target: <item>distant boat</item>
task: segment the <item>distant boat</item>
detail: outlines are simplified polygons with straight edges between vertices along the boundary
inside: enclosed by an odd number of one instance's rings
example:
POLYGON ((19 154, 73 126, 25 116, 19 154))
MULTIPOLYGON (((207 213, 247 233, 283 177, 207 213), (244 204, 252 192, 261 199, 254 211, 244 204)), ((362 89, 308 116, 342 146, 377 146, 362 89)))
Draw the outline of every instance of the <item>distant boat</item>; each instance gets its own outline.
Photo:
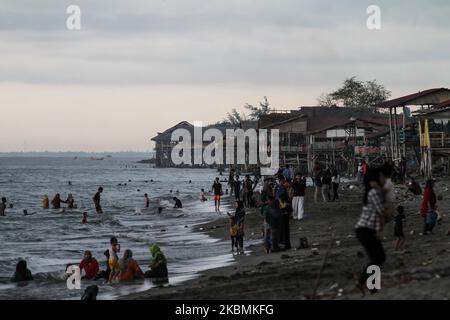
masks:
POLYGON ((102 157, 92 157, 89 159, 94 160, 104 160, 104 158, 102 157))

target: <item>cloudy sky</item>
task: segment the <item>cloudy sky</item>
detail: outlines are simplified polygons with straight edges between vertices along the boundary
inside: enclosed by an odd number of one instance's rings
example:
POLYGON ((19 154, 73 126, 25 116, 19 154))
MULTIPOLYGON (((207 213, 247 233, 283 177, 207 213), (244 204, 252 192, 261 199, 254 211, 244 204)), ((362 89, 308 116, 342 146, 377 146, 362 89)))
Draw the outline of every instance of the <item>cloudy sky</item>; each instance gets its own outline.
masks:
POLYGON ((433 87, 450 87, 450 2, 446 0, 370 1, 337 0, 333 1, 301 0, 114 0, 105 1, 88 0, 1 0, 0 8, 0 151, 84 150, 89 151, 151 150, 149 138, 181 120, 211 122, 222 119, 230 109, 257 102, 266 95, 274 108, 283 109, 315 104, 318 96, 335 88, 347 77, 356 76, 364 80, 378 79, 396 96, 433 87), (366 28, 366 9, 371 3, 381 7, 381 30, 371 31, 366 28), (70 31, 66 28, 67 6, 75 4, 81 8, 81 31, 70 31))

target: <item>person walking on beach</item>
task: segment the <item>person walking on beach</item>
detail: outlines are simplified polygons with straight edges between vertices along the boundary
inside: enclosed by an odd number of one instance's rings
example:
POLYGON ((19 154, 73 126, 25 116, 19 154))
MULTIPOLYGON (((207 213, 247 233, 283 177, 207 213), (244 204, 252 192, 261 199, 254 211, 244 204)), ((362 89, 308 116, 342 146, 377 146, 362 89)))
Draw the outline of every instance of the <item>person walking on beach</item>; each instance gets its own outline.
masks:
POLYGON ((239 175, 237 175, 235 176, 234 185, 235 199, 238 200, 242 199, 241 198, 241 187, 242 183, 239 179, 239 175))
POLYGON ((330 169, 327 169, 324 174, 322 178, 322 190, 321 188, 322 193, 322 197, 324 202, 326 202, 330 201, 330 187, 332 183, 332 178, 331 174, 330 169))
POLYGON ((384 209, 382 190, 384 185, 384 178, 379 169, 369 169, 364 177, 365 190, 363 200, 363 205, 362 212, 355 226, 355 232, 357 238, 365 250, 369 259, 369 263, 363 270, 356 285, 364 294, 364 289, 369 275, 367 272, 367 267, 373 265, 380 267, 384 264, 386 257, 385 252, 380 237, 380 233, 382 229, 382 217, 384 209))
POLYGON ((314 171, 314 184, 315 188, 314 195, 314 202, 317 203, 319 194, 322 193, 322 170, 319 164, 317 162, 316 164, 313 171, 314 171))
POLYGON ((216 212, 220 212, 220 204, 222 193, 222 185, 219 180, 219 176, 218 178, 217 176, 213 184, 212 188, 214 195, 215 206, 215 210, 216 212))
POLYGON ((333 171, 332 181, 333 197, 332 201, 335 201, 339 199, 338 191, 340 182, 340 176, 337 170, 335 168, 333 171))
POLYGON ((234 187, 235 189, 234 185, 235 171, 234 169, 230 169, 229 177, 228 179, 228 183, 230 190, 230 196, 232 196, 233 195, 234 187))
POLYGON ((0 209, 0 216, 5 216, 6 206, 7 199, 4 197, 1 198, 0 209))
POLYGON ((394 235, 396 239, 395 247, 395 251, 402 250, 404 249, 405 238, 403 230, 403 223, 406 218, 405 214, 404 213, 404 207, 402 206, 398 206, 397 209, 397 214, 394 219, 394 235))
POLYGON ((101 205, 101 194, 103 191, 103 187, 99 187, 97 192, 96 193, 93 198, 93 200, 95 207, 97 213, 99 214, 103 213, 103 211, 101 205))
POLYGON ((253 182, 250 177, 250 175, 246 175, 245 178, 243 185, 243 197, 244 205, 248 208, 250 208, 252 205, 253 191, 253 182))
POLYGON ((304 199, 306 187, 306 181, 304 177, 299 173, 297 173, 293 182, 292 183, 291 187, 292 197, 293 219, 295 220, 299 220, 299 221, 303 220, 304 210, 304 199))
POLYGON ((290 218, 292 214, 293 211, 290 202, 289 196, 285 193, 280 196, 279 203, 281 214, 280 240, 280 243, 284 245, 284 250, 290 250, 291 248, 290 235, 290 218))
POLYGON ((437 220, 436 205, 436 195, 433 189, 433 181, 430 177, 426 182, 426 185, 424 191, 423 198, 420 211, 422 216, 424 220, 424 226, 423 235, 427 235, 432 232, 437 220))
POLYGON ((244 248, 243 244, 244 238, 245 216, 245 212, 244 205, 243 201, 237 199, 236 204, 235 219, 238 226, 237 238, 238 246, 238 251, 239 255, 244 253, 244 248))
POLYGON ((49 205, 50 201, 49 200, 48 195, 44 195, 43 199, 42 200, 42 208, 45 209, 49 209, 49 205))
POLYGON ((272 244, 271 229, 271 225, 272 209, 271 207, 274 200, 274 199, 273 195, 269 195, 265 201, 264 202, 261 208, 261 216, 262 214, 264 220, 263 223, 263 227, 264 245, 265 253, 268 254, 271 252, 272 244))
POLYGON ((239 230, 239 226, 236 222, 236 218, 234 216, 230 216, 229 219, 229 231, 231 243, 231 248, 232 248, 231 252, 234 252, 234 248, 236 248, 237 253, 238 251, 238 246, 237 235, 239 230))

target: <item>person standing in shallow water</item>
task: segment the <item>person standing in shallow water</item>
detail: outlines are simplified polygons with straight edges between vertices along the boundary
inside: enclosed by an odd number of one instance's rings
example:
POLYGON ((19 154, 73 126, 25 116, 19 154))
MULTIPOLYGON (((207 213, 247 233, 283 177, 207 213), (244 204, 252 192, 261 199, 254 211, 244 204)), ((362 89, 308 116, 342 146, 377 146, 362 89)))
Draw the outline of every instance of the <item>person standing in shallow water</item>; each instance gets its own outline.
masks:
POLYGON ((384 178, 379 169, 369 169, 364 176, 365 192, 364 192, 362 212, 355 226, 355 232, 357 238, 365 250, 369 258, 369 262, 363 270, 356 285, 363 293, 369 275, 367 272, 367 267, 373 265, 380 267, 384 264, 386 257, 385 252, 380 237, 380 233, 382 229, 383 221, 384 207, 382 191, 384 186, 384 178))
POLYGON ((145 202, 145 208, 149 208, 150 202, 150 200, 147 193, 144 194, 145 202))
POLYGON ((53 198, 51 202, 53 209, 60 209, 61 207, 61 203, 63 202, 60 197, 60 193, 56 194, 54 198, 53 198))
POLYGON ((216 212, 220 212, 220 204, 222 192, 222 185, 220 182, 218 177, 217 176, 213 184, 212 188, 214 195, 215 206, 215 210, 216 212))
POLYGON ((94 195, 93 200, 95 207, 96 211, 98 214, 103 213, 103 211, 101 205, 101 193, 103 192, 103 188, 101 187, 99 187, 97 193, 94 195))
POLYGON ((5 197, 3 197, 1 198, 0 207, 0 216, 5 216, 6 204, 7 201, 5 197))
POLYGON ((43 199, 42 200, 42 205, 43 209, 49 209, 49 201, 50 203, 48 196, 49 195, 44 195, 43 199))

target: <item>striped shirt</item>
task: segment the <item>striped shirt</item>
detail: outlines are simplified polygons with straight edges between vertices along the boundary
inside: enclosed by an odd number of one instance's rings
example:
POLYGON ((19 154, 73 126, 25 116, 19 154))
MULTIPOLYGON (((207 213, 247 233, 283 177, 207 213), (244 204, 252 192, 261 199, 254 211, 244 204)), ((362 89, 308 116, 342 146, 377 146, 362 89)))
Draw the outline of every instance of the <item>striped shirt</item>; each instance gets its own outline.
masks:
POLYGON ((361 214, 358 221, 355 226, 355 228, 368 228, 377 231, 381 231, 381 213, 384 211, 382 194, 378 191, 374 189, 371 189, 368 194, 367 199, 367 204, 363 206, 361 214))

